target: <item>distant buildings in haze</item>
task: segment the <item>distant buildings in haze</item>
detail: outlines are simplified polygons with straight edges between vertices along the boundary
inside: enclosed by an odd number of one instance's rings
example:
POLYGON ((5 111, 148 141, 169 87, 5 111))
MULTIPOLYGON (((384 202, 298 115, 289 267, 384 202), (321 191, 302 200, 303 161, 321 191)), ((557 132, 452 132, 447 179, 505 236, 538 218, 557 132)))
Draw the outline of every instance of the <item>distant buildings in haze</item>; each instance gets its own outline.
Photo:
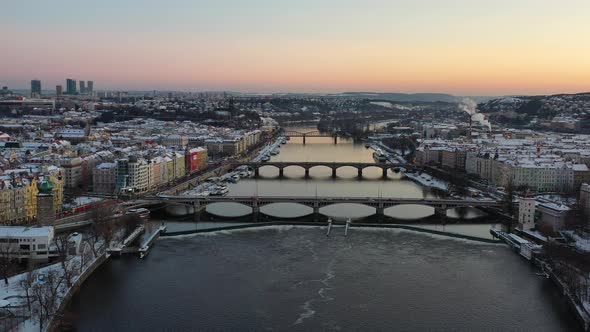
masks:
POLYGON ((36 79, 35 80, 31 80, 31 96, 34 97, 40 97, 41 95, 41 81, 36 79))
POLYGON ((76 80, 68 78, 66 81, 66 93, 69 95, 73 95, 77 93, 76 82, 76 80))

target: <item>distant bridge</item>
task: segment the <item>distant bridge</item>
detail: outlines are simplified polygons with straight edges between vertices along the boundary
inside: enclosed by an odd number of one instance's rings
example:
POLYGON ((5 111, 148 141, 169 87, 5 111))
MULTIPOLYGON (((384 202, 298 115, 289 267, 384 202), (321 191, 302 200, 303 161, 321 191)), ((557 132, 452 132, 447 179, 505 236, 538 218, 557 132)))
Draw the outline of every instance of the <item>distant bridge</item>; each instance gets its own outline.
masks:
POLYGON ((337 204, 356 204, 363 205, 375 208, 377 216, 384 216, 384 209, 399 205, 420 205, 434 207, 436 215, 446 216, 447 209, 462 207, 486 208, 493 207, 500 207, 502 203, 491 200, 472 200, 450 199, 424 199, 402 198, 364 197, 321 197, 299 196, 209 196, 182 196, 161 195, 144 198, 147 200, 186 205, 194 207, 195 214, 200 213, 207 205, 217 203, 238 203, 252 208, 253 219, 257 221, 257 216, 260 212, 260 208, 266 205, 281 203, 294 203, 312 208, 315 219, 319 218, 319 208, 337 204))
POLYGON ((303 144, 306 144, 306 138, 309 137, 332 137, 334 141, 334 144, 337 144, 337 138, 339 133, 334 131, 335 132, 321 132, 317 130, 313 131, 306 132, 302 132, 290 130, 285 130, 282 135, 288 138, 293 137, 302 137, 303 139, 303 144))
POLYGON ((309 178, 309 172, 311 168, 318 167, 326 167, 332 169, 332 177, 336 177, 337 173, 337 169, 344 167, 352 167, 357 169, 358 177, 362 177, 364 169, 372 167, 380 168, 382 171, 383 177, 387 177, 387 172, 391 169, 397 173, 401 168, 410 169, 414 169, 416 166, 405 164, 381 163, 346 162, 299 162, 295 161, 293 162, 246 162, 233 164, 234 167, 243 166, 247 166, 253 169, 255 176, 259 176, 259 169, 263 167, 274 167, 279 169, 279 175, 281 178, 284 174, 284 169, 288 167, 299 167, 305 169, 305 176, 309 178))

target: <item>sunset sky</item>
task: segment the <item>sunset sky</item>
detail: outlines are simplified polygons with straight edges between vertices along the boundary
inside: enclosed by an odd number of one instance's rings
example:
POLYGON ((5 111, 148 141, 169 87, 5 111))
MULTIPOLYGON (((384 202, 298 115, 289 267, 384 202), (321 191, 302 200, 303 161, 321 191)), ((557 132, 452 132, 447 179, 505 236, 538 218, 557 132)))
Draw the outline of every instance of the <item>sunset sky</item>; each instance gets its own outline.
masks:
POLYGON ((590 0, 356 0, 248 0, 113 0, 77 1, 19 0, 2 2, 0 6, 0 84, 15 88, 28 88, 31 79, 40 78, 44 89, 54 89, 56 84, 65 85, 65 77, 95 81, 95 89, 158 90, 228 90, 248 92, 328 92, 351 91, 408 92, 438 92, 466 95, 536 94, 590 91, 590 0))

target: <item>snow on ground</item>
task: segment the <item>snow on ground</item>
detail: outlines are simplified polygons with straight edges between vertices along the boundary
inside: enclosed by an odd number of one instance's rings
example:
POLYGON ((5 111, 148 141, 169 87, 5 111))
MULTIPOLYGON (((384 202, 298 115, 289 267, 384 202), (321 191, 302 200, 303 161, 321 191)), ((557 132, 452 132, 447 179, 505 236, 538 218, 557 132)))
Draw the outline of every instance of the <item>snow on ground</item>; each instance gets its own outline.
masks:
POLYGON ((585 233, 584 236, 580 236, 580 235, 574 232, 569 232, 569 235, 575 240, 575 244, 576 248, 582 251, 589 252, 590 252, 590 234, 585 233))
MULTIPOLYGON (((21 306, 26 305, 26 299, 24 291, 20 286, 27 276, 26 272, 8 278, 9 284, 5 285, 4 280, 0 280, 0 301, 3 300, 10 302, 9 306, 21 306)), ((81 256, 72 256, 67 262, 68 266, 76 268, 77 275, 72 278, 72 284, 76 281, 79 275, 95 262, 97 258, 94 259, 85 263, 83 268, 80 268, 81 262, 81 256)), ((61 263, 55 263, 36 270, 37 276, 37 282, 43 282, 44 276, 53 271, 63 275, 63 271, 61 263)), ((32 319, 28 319, 18 325, 19 331, 39 331, 39 323, 32 319)), ((59 290, 60 296, 59 303, 69 290, 64 283, 59 290)))
POLYGON ((449 190, 449 186, 447 182, 443 181, 431 176, 431 175, 424 173, 419 174, 415 173, 408 173, 410 172, 404 174, 411 179, 415 181, 420 183, 421 185, 434 188, 437 188, 444 191, 448 191, 449 190))
MULTIPOLYGON (((21 282, 25 279, 27 273, 22 273, 8 278, 8 285, 5 284, 4 280, 0 280, 0 299, 8 300, 12 305, 16 304, 10 300, 10 297, 18 296, 22 295, 22 290, 20 287, 21 282)), ((61 270, 61 264, 57 263, 42 268, 37 270, 38 274, 41 275, 45 274, 51 271, 61 270)))
POLYGON ((392 108, 392 104, 389 102, 376 102, 374 101, 369 103, 371 104, 384 107, 388 108, 392 108))

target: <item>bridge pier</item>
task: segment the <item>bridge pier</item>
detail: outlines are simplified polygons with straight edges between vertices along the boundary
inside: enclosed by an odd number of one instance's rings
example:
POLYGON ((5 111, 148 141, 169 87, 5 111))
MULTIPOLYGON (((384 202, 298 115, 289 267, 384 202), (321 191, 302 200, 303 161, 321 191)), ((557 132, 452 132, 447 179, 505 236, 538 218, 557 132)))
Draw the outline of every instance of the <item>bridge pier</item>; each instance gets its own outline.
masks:
POLYGON ((356 169, 358 170, 358 174, 357 176, 358 178, 362 178, 363 174, 363 169, 361 168, 356 169))
POLYGON ((309 172, 309 168, 306 168, 305 171, 305 178, 309 178, 310 175, 309 174, 310 170, 309 172))
POLYGON ((380 203, 376 208, 376 213, 378 221, 381 222, 383 221, 385 216, 384 212, 385 208, 384 208, 383 204, 380 203))
POLYGON ((259 177, 259 168, 257 167, 255 168, 254 169, 254 177, 257 178, 259 177))
POLYGON ((193 222, 198 223, 200 222, 201 211, 200 202, 198 201, 194 203, 193 208, 194 206, 193 218, 193 222))
POLYGON ((260 211, 260 206, 259 208, 258 201, 256 200, 254 200, 252 207, 252 221, 257 223, 260 211))
POLYGON ((334 135, 334 143, 336 146, 337 142, 337 135, 334 135))
POLYGON ((332 168, 332 178, 336 178, 337 176, 337 172, 336 168, 332 168))
POLYGON ((279 168, 279 176, 281 179, 284 175, 284 170, 283 168, 279 168))
POLYGON ((306 143, 306 135, 303 135, 303 145, 307 144, 306 143))
POLYGON ((444 220, 447 216, 447 208, 445 207, 435 207, 435 216, 444 220))
POLYGON ((319 204, 318 202, 314 202, 313 211, 313 218, 314 222, 319 222, 320 216, 319 210, 320 210, 319 204))
POLYGON ((383 171, 382 176, 383 178, 387 178, 388 169, 384 167, 382 170, 383 171))

